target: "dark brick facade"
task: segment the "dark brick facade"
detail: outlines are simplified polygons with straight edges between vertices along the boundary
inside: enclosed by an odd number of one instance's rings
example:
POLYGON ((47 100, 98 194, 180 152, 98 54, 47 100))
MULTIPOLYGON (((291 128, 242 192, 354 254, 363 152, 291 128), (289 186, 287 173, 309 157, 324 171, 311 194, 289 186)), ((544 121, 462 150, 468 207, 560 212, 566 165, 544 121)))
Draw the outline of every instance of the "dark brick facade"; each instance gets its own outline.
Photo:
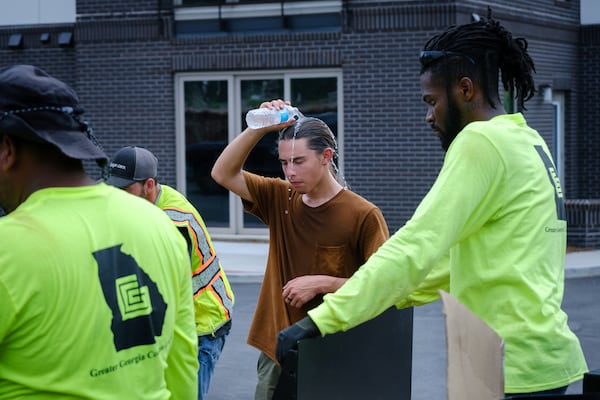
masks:
MULTIPOLYGON (((345 175, 352 188, 381 207, 392 232, 404 224, 432 183, 442 163, 443 155, 438 142, 424 122, 425 108, 420 98, 417 54, 427 38, 451 24, 468 22, 473 12, 486 16, 487 10, 478 2, 466 0, 444 1, 385 1, 343 0, 342 25, 340 31, 242 35, 235 34, 212 37, 180 38, 175 36, 172 2, 151 0, 77 0, 77 21, 74 25, 0 29, 2 64, 32 63, 69 82, 79 93, 95 132, 110 154, 123 145, 134 143, 148 147, 161 158, 162 180, 175 185, 175 118, 174 75, 179 72, 193 72, 334 67, 342 69, 344 101, 344 135, 343 146, 345 175), (9 34, 17 31, 25 34, 24 49, 8 49, 6 45, 9 34), (73 47, 58 47, 55 36, 62 31, 74 32, 73 47), (40 32, 51 32, 52 41, 47 44, 39 43, 40 32)), ((566 100, 565 183, 567 198, 600 198, 598 123, 594 119, 600 83, 600 35, 598 27, 579 28, 579 1, 529 0, 500 0, 493 2, 493 15, 513 31, 514 35, 527 37, 537 69, 536 84, 551 84, 554 89, 564 91, 566 100)), ((537 96, 527 104, 526 118, 552 144, 552 109, 537 96)))
POLYGON ((600 107, 596 99, 600 99, 600 25, 595 25, 581 28, 580 66, 578 70, 579 74, 579 84, 581 91, 580 112, 578 116, 578 142, 576 146, 579 153, 573 166, 573 174, 568 178, 576 181, 580 189, 578 193, 579 198, 587 198, 600 199, 600 124, 598 120, 598 114, 600 107))

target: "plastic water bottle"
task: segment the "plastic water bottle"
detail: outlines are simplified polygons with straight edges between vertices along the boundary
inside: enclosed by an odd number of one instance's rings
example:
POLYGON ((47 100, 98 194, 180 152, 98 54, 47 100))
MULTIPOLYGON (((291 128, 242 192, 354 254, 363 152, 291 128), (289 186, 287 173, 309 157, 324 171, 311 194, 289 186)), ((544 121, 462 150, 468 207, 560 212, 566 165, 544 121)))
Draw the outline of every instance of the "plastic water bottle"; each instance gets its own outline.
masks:
POLYGON ((290 117, 295 115, 299 116, 301 115, 297 107, 287 106, 279 110, 276 109, 260 108, 248 111, 246 115, 246 121, 249 128, 256 129, 278 124, 287 121, 290 117))

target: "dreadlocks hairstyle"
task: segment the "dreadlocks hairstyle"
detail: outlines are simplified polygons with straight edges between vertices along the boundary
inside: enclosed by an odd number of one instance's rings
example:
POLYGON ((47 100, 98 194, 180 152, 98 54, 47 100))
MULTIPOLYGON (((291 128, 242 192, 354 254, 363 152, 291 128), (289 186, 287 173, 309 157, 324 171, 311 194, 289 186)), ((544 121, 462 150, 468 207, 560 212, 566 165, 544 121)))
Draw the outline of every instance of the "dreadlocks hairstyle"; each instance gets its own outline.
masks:
POLYGON ((336 139, 327 124, 318 118, 301 116, 294 124, 285 128, 279 132, 278 140, 293 140, 307 138, 307 147, 312 150, 316 151, 318 154, 322 154, 327 148, 332 148, 334 155, 330 167, 331 173, 342 186, 347 187, 347 184, 344 178, 340 176, 336 161, 338 157, 338 149, 336 139))
POLYGON ((533 97, 536 92, 532 75, 535 71, 534 63, 527 51, 528 44, 525 38, 513 38, 511 33, 491 17, 491 8, 488 8, 488 17, 475 22, 463 25, 449 27, 446 31, 431 38, 425 45, 420 59, 421 63, 421 74, 429 70, 433 76, 444 76, 453 82, 467 75, 481 86, 490 105, 495 108, 495 103, 499 101, 498 88, 498 80, 499 72, 504 90, 511 94, 518 102, 519 108, 526 110, 524 103, 533 97))

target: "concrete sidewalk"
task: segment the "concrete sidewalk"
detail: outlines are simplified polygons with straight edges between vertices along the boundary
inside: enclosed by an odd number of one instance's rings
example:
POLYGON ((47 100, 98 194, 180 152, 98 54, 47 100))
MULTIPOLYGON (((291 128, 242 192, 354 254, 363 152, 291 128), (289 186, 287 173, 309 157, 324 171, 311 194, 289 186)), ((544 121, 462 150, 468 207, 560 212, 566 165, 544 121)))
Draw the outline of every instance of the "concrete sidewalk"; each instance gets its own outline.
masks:
MULTIPOLYGON (((218 255, 230 281, 233 283, 258 283, 262 282, 263 275, 267 257, 268 247, 268 243, 261 241, 252 242, 250 241, 223 241, 215 240, 213 243, 218 255)), ((600 250, 567 253, 566 257, 565 274, 565 278, 581 278, 595 276, 600 276, 600 250)))
POLYGON ((213 245, 230 282, 233 283, 261 283, 262 281, 268 253, 268 242, 230 241, 221 241, 213 240, 213 245))

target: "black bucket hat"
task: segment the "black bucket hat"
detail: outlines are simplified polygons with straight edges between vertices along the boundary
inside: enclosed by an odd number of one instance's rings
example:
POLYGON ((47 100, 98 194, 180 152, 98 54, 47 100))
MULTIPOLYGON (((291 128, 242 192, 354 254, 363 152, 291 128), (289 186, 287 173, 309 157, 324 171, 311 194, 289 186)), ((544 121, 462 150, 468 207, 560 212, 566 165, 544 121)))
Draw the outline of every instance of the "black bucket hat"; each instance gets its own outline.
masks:
POLYGON ((19 137, 29 141, 50 143, 56 146, 62 153, 71 158, 83 160, 96 160, 99 165, 105 165, 109 158, 100 147, 88 126, 80 117, 84 110, 79 104, 78 96, 73 89, 63 82, 49 75, 44 71, 32 65, 14 65, 0 69, 0 132, 19 137))

